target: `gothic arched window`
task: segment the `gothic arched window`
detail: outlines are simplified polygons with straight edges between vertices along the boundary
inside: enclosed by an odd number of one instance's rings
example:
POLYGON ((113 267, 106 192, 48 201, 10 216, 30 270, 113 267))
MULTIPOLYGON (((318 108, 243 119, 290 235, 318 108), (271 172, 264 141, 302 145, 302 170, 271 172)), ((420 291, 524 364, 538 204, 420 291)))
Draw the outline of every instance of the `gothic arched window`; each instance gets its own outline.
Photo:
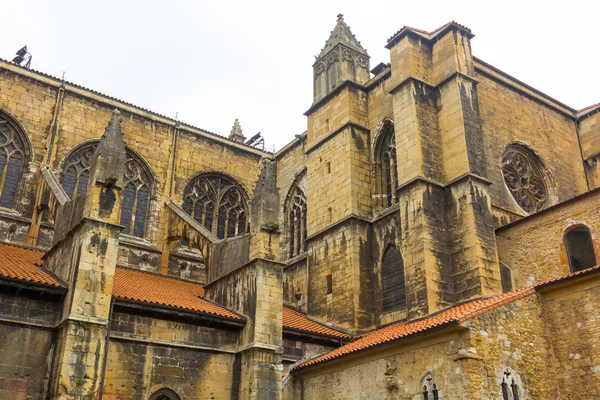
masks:
POLYGON ((507 369, 503 374, 501 385, 503 400, 520 400, 520 389, 518 384, 519 380, 511 371, 507 369))
POLYGON ((289 256, 290 258, 298 255, 306 251, 307 227, 307 207, 306 198, 303 192, 299 187, 296 186, 291 189, 287 206, 287 222, 289 241, 289 256))
POLYGON ((391 121, 387 120, 383 124, 380 135, 377 140, 375 151, 375 173, 377 177, 376 182, 376 191, 378 198, 377 204, 381 207, 388 207, 398 202, 399 198, 397 192, 398 186, 398 175, 396 151, 395 142, 394 127, 391 121))
POLYGON ((565 240, 571 271, 574 272, 590 268, 596 265, 596 261, 593 243, 590 231, 586 226, 580 225, 570 229, 565 236, 565 240))
MULTIPOLYGON (((144 238, 145 227, 150 205, 150 195, 153 182, 152 174, 143 160, 132 150, 126 148, 126 159, 123 184, 121 214, 120 223, 124 228, 122 233, 144 238)), ((72 198, 77 195, 83 195, 87 193, 90 166, 93 155, 97 146, 98 142, 93 142, 81 146, 72 152, 64 163, 63 174, 63 187, 68 196, 72 198)))
POLYGON ((13 208, 17 190, 25 164, 29 158, 29 148, 27 140, 24 133, 17 123, 10 117, 0 111, 0 207, 9 208, 13 208))
POLYGON ((149 400, 181 400, 180 396, 175 392, 173 390, 166 388, 164 388, 157 391, 151 395, 149 400))
POLYGON ((423 400, 439 400, 440 396, 439 395, 439 390, 435 381, 429 372, 423 380, 422 391, 423 396, 423 400))
POLYGON ((541 161, 533 151, 521 145, 509 145, 504 152, 502 159, 502 173, 507 186, 511 194, 517 203, 526 213, 530 214, 543 209, 546 205, 548 197, 548 190, 543 170, 543 166, 541 161))
POLYGON ((237 183, 230 178, 217 174, 210 173, 197 176, 185 187, 183 198, 183 209, 200 224, 221 239, 232 237, 246 233, 248 229, 248 216, 246 196, 237 183))
POLYGON ((381 276, 381 286, 382 308, 382 312, 387 312, 397 310, 405 307, 406 303, 405 281, 403 260, 399 251, 393 246, 389 246, 386 250, 382 261, 381 276))

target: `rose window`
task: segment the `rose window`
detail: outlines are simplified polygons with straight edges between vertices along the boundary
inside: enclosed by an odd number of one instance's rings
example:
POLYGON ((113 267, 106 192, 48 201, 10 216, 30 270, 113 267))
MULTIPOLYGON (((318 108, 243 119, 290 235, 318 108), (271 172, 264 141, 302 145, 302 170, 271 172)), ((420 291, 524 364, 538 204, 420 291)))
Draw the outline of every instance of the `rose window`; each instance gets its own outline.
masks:
POLYGON ((523 210, 529 214, 536 212, 544 208, 548 196, 548 192, 543 173, 540 167, 540 162, 538 158, 527 150, 516 147, 510 147, 506 150, 502 160, 502 171, 506 184, 514 199, 523 210))

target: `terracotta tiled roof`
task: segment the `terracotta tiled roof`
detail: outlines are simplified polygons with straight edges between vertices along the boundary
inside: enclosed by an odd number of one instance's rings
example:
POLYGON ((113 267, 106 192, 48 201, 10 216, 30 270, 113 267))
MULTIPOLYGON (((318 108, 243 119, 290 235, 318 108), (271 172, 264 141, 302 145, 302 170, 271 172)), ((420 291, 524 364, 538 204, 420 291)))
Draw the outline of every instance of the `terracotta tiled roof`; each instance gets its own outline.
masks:
POLYGON ((537 289, 553 284, 580 276, 599 271, 600 265, 591 268, 573 273, 563 277, 555 278, 531 287, 524 288, 483 299, 476 300, 449 308, 426 318, 409 322, 404 321, 364 334, 355 341, 332 351, 307 361, 295 367, 296 370, 334 359, 375 346, 386 343, 451 323, 462 323, 477 316, 535 293, 537 289))
POLYGON ((353 342, 327 353, 307 361, 294 368, 300 369, 326 361, 335 359, 358 351, 389 342, 451 323, 461 323, 483 313, 527 296, 535 292, 534 288, 530 287, 503 294, 485 299, 473 301, 450 308, 429 317, 411 322, 402 322, 391 325, 365 334, 353 342))
POLYGON ((576 111, 578 114, 584 112, 588 111, 595 108, 600 107, 600 103, 596 103, 596 104, 591 105, 576 111))
POLYGON ((140 271, 122 268, 117 268, 114 281, 113 295, 118 298, 138 301, 194 311, 240 320, 241 316, 220 306, 203 299, 204 291, 201 285, 140 271))
POLYGON ((284 306, 283 309, 283 327, 286 328, 309 333, 337 338, 344 340, 349 340, 353 337, 338 331, 316 322, 309 320, 307 315, 303 313, 284 306))
POLYGON ((439 32, 451 25, 454 25, 458 27, 463 29, 469 33, 472 33, 471 29, 454 21, 451 21, 430 32, 416 28, 408 26, 404 26, 398 31, 388 39, 388 44, 398 37, 401 34, 406 31, 411 31, 422 35, 430 39, 432 38, 439 32))
POLYGON ((53 286, 61 287, 62 285, 50 274, 39 267, 42 263, 42 258, 43 252, 33 250, 2 243, 0 243, 0 276, 53 286))

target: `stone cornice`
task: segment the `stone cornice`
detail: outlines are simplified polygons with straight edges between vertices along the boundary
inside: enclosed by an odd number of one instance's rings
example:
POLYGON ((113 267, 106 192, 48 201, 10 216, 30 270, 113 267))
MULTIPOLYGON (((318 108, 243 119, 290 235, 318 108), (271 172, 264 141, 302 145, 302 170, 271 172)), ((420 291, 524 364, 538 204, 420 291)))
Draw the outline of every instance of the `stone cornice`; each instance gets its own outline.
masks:
POLYGON ((345 123, 331 132, 327 134, 321 138, 309 147, 305 149, 305 154, 307 155, 323 144, 331 139, 344 130, 348 127, 353 127, 363 131, 367 133, 369 132, 369 128, 354 122, 350 121, 345 123))

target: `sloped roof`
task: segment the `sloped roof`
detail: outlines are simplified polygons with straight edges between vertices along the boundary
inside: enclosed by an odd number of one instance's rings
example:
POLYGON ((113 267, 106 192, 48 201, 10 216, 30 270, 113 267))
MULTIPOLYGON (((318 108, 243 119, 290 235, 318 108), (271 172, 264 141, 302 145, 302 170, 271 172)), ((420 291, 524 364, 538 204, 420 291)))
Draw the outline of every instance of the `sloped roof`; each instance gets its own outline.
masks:
POLYGON ((283 326, 286 328, 298 331, 337 338, 344 340, 349 340, 353 337, 346 334, 328 327, 319 323, 309 320, 307 314, 298 311, 285 306, 283 308, 283 326))
POLYGON ((581 117, 586 115, 600 108, 600 103, 598 103, 586 107, 576 111, 576 113, 577 117, 581 117))
POLYGON ((3 243, 0 243, 0 276, 15 279, 58 287, 62 286, 51 274, 41 268, 42 262, 41 258, 44 253, 42 252, 3 243))
POLYGON ((114 281, 113 296, 118 298, 178 308, 239 320, 244 319, 239 315, 221 306, 215 304, 204 299, 204 291, 201 285, 151 273, 117 267, 114 281))
POLYGON ((408 26, 404 26, 388 39, 388 44, 384 47, 388 48, 388 49, 406 33, 411 32, 415 33, 427 39, 431 39, 435 38, 438 34, 447 28, 452 26, 457 28, 467 33, 468 37, 473 37, 472 30, 454 21, 451 21, 430 32, 416 28, 408 26))
POLYGON ((318 58, 320 58, 329 52, 339 44, 341 44, 362 54, 368 56, 367 52, 362 46, 345 22, 342 14, 339 14, 335 28, 331 33, 319 55, 318 58))
POLYGON ((344 356, 379 345, 384 344, 453 323, 460 324, 477 316, 533 294, 537 290, 547 286, 572 279, 581 276, 600 271, 600 265, 595 267, 580 271, 561 277, 552 279, 534 286, 525 288, 482 299, 475 300, 452 307, 419 320, 399 322, 380 329, 369 332, 361 336, 355 341, 293 367, 295 371, 301 369, 344 356))
POLYGON ((362 350, 389 342, 451 323, 461 323, 483 313, 527 296, 535 292, 534 287, 529 287, 506 293, 485 299, 477 300, 456 306, 422 319, 410 322, 404 321, 364 334, 355 341, 298 365, 293 369, 300 369, 345 356, 362 350))

